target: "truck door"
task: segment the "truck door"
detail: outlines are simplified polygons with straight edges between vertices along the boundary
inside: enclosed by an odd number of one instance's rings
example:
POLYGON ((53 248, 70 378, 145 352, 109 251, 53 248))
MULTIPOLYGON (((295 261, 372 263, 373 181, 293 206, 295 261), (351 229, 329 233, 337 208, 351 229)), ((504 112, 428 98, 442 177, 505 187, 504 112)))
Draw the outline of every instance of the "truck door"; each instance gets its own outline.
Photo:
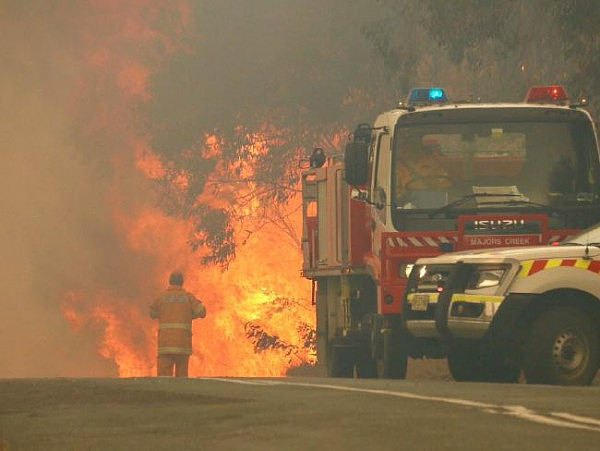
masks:
POLYGON ((374 141, 375 144, 373 174, 371 190, 372 206, 371 204, 372 212, 373 244, 373 253, 379 257, 381 250, 381 234, 386 225, 387 219, 387 210, 391 202, 390 195, 390 155, 391 135, 381 130, 374 141))

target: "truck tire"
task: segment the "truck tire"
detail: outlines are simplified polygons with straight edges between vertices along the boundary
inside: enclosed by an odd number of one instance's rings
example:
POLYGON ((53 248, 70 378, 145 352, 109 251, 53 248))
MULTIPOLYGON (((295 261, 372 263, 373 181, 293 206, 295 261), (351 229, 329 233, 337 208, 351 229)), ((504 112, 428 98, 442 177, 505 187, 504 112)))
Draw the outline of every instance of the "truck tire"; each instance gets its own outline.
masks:
POLYGON ((370 342, 371 356, 374 361, 381 361, 383 357, 384 341, 382 332, 383 324, 383 317, 380 315, 373 315, 373 318, 371 331, 370 342))
POLYGON ((461 342, 451 344, 448 350, 447 356, 448 368, 454 380, 460 382, 478 382, 485 381, 485 373, 483 370, 483 365, 480 359, 481 356, 476 347, 469 343, 461 342))
POLYGON ((407 374, 408 354, 406 347, 403 343, 403 340, 399 331, 393 329, 384 334, 383 353, 383 373, 381 377, 391 379, 405 379, 407 374))
POLYGON ((590 385, 597 371, 600 357, 600 346, 599 337, 590 320, 579 311, 573 308, 562 307, 549 310, 541 314, 533 323, 524 351, 524 370, 527 383, 563 385, 590 385))
POLYGON ((377 365, 376 360, 374 360, 372 356, 370 346, 363 346, 356 349, 356 374, 358 378, 377 378, 378 375, 377 370, 377 365))
POLYGON ((486 379, 487 382, 506 383, 518 383, 521 375, 521 367, 512 362, 509 362, 499 356, 493 356, 493 360, 488 363, 486 379))
POLYGON ((352 378, 354 376, 355 354, 355 348, 351 346, 337 345, 332 345, 330 354, 330 358, 328 362, 328 377, 352 378))
POLYGON ((461 340, 453 343, 449 348, 447 357, 449 370, 455 381, 462 382, 487 382, 510 383, 517 383, 520 376, 520 368, 515 364, 508 361, 502 356, 480 343, 461 340))

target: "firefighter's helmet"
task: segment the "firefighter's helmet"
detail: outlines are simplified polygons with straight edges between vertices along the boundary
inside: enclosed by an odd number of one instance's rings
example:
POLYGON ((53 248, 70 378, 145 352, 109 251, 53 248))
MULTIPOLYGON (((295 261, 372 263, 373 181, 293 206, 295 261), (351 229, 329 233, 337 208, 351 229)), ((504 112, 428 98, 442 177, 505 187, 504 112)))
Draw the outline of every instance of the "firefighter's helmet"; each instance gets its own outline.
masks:
POLYGON ((175 271, 170 275, 169 280, 169 284, 175 286, 182 286, 184 281, 183 275, 180 271, 175 271))
POLYGON ((325 151, 321 148, 315 148, 312 153, 310 157, 310 166, 314 168, 318 168, 323 166, 326 160, 325 151))

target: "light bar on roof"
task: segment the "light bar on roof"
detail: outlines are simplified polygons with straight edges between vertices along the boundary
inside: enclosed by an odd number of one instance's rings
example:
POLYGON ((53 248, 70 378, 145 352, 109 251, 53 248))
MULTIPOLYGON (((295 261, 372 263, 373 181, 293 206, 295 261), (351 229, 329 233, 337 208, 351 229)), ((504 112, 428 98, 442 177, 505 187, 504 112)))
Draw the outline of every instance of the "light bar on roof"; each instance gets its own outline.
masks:
POLYGON ((445 92, 442 88, 434 87, 436 88, 415 88, 411 89, 407 102, 409 106, 419 106, 435 104, 440 103, 445 103, 449 101, 445 92))
POLYGON ((530 88, 525 99, 525 102, 530 103, 562 103, 567 101, 568 99, 565 89, 559 85, 549 85, 547 86, 535 86, 530 88))

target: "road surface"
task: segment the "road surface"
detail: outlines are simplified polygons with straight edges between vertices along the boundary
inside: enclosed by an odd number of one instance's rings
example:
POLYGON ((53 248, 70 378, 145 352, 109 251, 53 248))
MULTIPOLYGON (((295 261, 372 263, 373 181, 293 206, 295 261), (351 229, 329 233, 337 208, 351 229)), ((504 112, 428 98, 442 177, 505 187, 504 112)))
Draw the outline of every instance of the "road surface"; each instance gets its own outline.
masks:
POLYGON ((542 450, 597 449, 600 438, 600 387, 562 387, 461 383, 428 380, 422 381, 356 380, 292 377, 277 379, 196 379, 180 380, 164 378, 114 379, 9 379, 0 381, 0 450, 42 449, 47 450, 147 450, 363 450, 367 449, 430 450, 542 450))

